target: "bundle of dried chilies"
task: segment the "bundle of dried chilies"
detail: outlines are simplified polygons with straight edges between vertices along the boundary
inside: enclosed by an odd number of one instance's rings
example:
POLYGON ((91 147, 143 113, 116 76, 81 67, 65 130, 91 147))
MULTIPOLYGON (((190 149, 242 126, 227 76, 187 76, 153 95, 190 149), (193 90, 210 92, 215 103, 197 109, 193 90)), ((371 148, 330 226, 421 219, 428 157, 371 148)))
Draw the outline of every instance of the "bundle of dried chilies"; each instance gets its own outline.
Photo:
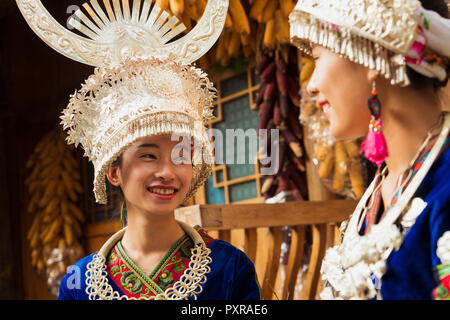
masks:
POLYGON ((264 145, 268 146, 265 150, 260 148, 259 155, 261 161, 270 155, 271 159, 278 159, 278 169, 276 174, 267 176, 262 186, 261 193, 267 198, 272 197, 283 191, 298 190, 302 199, 307 199, 307 189, 305 171, 305 165, 302 139, 303 135, 301 125, 298 120, 299 112, 298 106, 300 101, 298 80, 297 53, 294 48, 286 47, 283 52, 277 51, 263 54, 256 68, 256 72, 260 74, 261 82, 260 88, 255 102, 259 108, 259 122, 258 129, 267 129, 267 141, 264 145), (278 138, 271 144, 272 135, 274 129, 278 130, 278 138), (278 156, 276 156, 273 152, 278 152, 278 156))

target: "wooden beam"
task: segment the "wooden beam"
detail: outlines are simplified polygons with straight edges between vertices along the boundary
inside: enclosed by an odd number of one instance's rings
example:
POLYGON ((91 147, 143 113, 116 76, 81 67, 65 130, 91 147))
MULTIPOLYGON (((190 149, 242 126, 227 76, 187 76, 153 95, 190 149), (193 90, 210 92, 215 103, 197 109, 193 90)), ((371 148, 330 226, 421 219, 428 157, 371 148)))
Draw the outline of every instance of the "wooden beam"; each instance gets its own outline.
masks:
POLYGON ((357 202, 353 200, 328 200, 326 201, 300 201, 271 204, 264 203, 256 204, 201 205, 196 205, 188 207, 180 208, 175 211, 175 218, 191 225, 198 225, 206 229, 221 230, 282 226, 305 225, 342 222, 347 219, 353 211, 356 206, 357 202))

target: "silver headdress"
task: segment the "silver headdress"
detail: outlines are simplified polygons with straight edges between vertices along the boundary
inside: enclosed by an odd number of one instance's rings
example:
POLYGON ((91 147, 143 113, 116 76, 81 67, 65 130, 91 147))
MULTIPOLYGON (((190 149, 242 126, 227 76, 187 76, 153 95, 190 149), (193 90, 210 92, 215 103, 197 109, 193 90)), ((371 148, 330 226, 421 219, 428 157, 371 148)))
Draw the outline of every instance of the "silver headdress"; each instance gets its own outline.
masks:
POLYGON ((88 159, 94 163, 94 193, 98 203, 107 203, 105 176, 108 167, 131 144, 143 137, 168 133, 193 137, 195 147, 193 178, 187 198, 193 195, 198 187, 210 176, 212 165, 212 147, 206 133, 205 122, 211 119, 213 102, 216 91, 204 72, 190 64, 198 59, 212 47, 223 29, 228 8, 228 0, 209 0, 201 19, 189 33, 175 41, 170 41, 187 28, 175 17, 170 17, 150 0, 133 0, 132 8, 128 0, 102 0, 106 13, 95 0, 82 4, 87 14, 79 9, 68 22, 87 37, 79 36, 60 25, 48 12, 39 0, 17 0, 17 4, 31 28, 50 46, 62 54, 74 60, 97 67, 95 71, 71 97, 69 104, 61 116, 63 127, 68 132, 68 144, 81 144, 88 159))
POLYGON ((322 46, 352 61, 377 71, 386 78, 391 80, 391 84, 408 85, 409 81, 406 71, 406 65, 412 65, 414 69, 429 77, 435 77, 443 81, 447 76, 448 57, 450 57, 450 24, 448 20, 441 17, 434 12, 423 9, 418 0, 299 0, 290 16, 291 41, 305 53, 311 55, 311 43, 322 46), (429 34, 436 31, 440 33, 440 41, 434 43, 429 34), (440 57, 429 53, 426 49, 430 48, 442 56, 440 57))

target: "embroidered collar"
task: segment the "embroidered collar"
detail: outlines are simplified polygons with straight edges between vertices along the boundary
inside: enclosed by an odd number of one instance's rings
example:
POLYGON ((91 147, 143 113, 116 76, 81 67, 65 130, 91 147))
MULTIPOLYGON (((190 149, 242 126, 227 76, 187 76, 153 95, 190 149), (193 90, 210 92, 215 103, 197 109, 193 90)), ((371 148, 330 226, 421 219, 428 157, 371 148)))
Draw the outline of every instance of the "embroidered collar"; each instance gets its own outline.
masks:
MULTIPOLYGON (((119 240, 107 258, 107 270, 110 277, 116 284, 128 297, 132 297, 137 299, 141 298, 155 296, 164 292, 179 279, 189 264, 191 256, 191 250, 194 246, 192 239, 186 234, 177 240, 150 274, 143 272, 127 255, 119 240)), ((202 237, 207 247, 214 240, 196 226, 196 229, 202 237)))
MULTIPOLYGON (((206 276, 211 270, 209 266, 212 260, 209 256, 211 250, 207 247, 204 239, 208 239, 208 245, 214 239, 200 235, 198 231, 183 222, 178 222, 187 235, 192 240, 193 246, 190 250, 191 254, 188 264, 177 281, 175 282, 164 291, 156 284, 148 281, 149 277, 144 274, 134 265, 130 264, 131 259, 127 259, 123 256, 120 260, 125 263, 119 265, 114 271, 120 273, 128 272, 125 276, 124 283, 127 289, 123 292, 138 291, 142 285, 142 292, 128 296, 127 294, 123 295, 113 289, 108 280, 107 262, 106 261, 112 249, 114 254, 120 257, 121 252, 120 248, 117 244, 123 236, 125 229, 120 230, 109 239, 102 247, 97 254, 93 255, 92 261, 88 263, 86 274, 86 291, 90 300, 137 299, 178 300, 191 298, 195 299, 203 290, 201 285, 207 281, 206 276), (144 285, 148 285, 148 290, 144 290, 144 285), (127 268, 131 270, 123 270, 127 268), (124 262, 127 261, 128 265, 124 262)), ((160 267, 169 265, 163 262, 160 267)), ((113 255, 113 259, 118 258, 113 255)), ((185 243, 188 241, 181 241, 185 243)))

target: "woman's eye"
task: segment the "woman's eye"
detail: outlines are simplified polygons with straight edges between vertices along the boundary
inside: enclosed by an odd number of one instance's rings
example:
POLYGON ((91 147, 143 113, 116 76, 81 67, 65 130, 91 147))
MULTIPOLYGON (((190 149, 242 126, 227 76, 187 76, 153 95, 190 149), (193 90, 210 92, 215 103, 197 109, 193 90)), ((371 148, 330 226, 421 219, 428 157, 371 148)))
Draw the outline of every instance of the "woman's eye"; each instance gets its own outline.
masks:
POLYGON ((141 156, 141 158, 154 159, 156 159, 156 156, 152 154, 145 154, 141 156))

